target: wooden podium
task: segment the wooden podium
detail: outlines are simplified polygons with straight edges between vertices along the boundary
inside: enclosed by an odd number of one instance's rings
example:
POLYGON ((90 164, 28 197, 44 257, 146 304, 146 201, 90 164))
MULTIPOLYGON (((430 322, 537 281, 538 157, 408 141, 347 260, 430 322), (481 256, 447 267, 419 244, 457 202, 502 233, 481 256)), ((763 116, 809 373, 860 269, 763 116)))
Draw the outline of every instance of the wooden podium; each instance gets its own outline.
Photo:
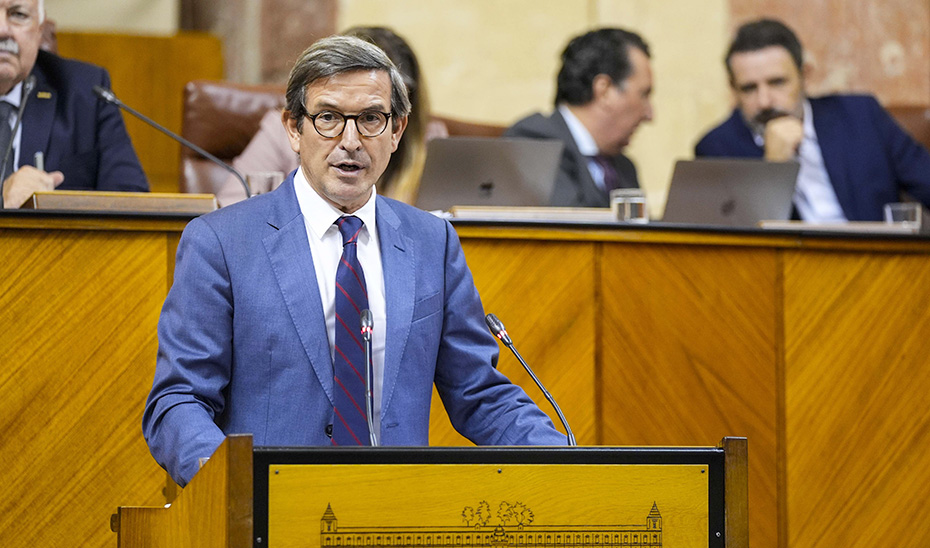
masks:
POLYGON ((251 435, 231 435, 170 507, 120 507, 111 524, 121 548, 176 547, 405 546, 629 546, 646 547, 677 546, 748 547, 747 441, 743 438, 725 438, 718 447, 672 448, 586 447, 506 448, 253 448, 251 435))

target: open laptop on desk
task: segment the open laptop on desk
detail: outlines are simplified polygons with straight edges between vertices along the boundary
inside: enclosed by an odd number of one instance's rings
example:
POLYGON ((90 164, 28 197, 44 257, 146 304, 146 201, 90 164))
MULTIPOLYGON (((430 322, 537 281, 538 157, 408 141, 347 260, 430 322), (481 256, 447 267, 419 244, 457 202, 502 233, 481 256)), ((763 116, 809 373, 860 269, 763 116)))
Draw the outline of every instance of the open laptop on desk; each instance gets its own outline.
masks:
POLYGON ((453 137, 432 140, 427 143, 427 155, 416 202, 417 207, 427 210, 447 210, 456 205, 477 206, 546 206, 550 201, 563 145, 561 141, 507 138, 475 138, 453 137))
POLYGON ((662 222, 741 227, 756 227, 762 220, 789 220, 792 208, 792 199, 799 168, 798 162, 769 162, 759 159, 713 159, 680 160, 676 163, 671 182, 662 222))

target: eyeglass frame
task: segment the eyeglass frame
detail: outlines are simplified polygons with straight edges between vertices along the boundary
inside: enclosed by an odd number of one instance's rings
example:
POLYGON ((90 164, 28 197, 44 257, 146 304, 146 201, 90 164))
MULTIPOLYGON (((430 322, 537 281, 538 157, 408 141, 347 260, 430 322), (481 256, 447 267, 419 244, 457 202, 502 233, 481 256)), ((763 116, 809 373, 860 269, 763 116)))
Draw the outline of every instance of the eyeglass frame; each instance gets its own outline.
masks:
POLYGON ((355 115, 349 115, 333 110, 323 110, 315 114, 304 113, 304 117, 308 118, 317 133, 322 137, 329 139, 334 139, 340 137, 344 132, 348 121, 351 120, 356 124, 356 131, 362 136, 368 138, 373 138, 382 135, 387 128, 394 113, 380 111, 375 109, 367 109, 355 115), (335 114, 342 117, 342 126, 339 132, 333 136, 324 135, 316 125, 316 118, 325 113, 335 114), (381 131, 372 135, 367 135, 362 132, 357 120, 362 115, 374 113, 384 116, 385 120, 385 124, 381 131))

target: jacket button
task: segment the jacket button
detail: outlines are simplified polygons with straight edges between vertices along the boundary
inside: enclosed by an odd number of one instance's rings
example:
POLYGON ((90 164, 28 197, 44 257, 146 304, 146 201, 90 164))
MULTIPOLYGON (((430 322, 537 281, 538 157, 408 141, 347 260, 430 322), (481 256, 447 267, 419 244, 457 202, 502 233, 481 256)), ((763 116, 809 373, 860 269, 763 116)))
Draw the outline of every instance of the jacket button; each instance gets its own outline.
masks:
POLYGON ((333 425, 332 424, 328 424, 325 428, 325 432, 328 437, 332 438, 333 429, 333 425))

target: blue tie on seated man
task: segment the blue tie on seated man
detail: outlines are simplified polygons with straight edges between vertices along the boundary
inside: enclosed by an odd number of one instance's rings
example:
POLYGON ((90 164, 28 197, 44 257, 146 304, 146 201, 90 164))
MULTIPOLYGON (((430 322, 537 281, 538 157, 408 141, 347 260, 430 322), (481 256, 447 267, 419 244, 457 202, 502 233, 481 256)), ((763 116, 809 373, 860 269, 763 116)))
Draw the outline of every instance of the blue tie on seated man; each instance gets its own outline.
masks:
POLYGON ((763 19, 741 25, 724 59, 737 106, 728 119, 705 135, 694 148, 697 157, 757 157, 772 161, 798 160, 800 167, 793 203, 801 220, 814 222, 881 221, 884 204, 900 201, 899 192, 906 191, 926 205, 930 205, 930 153, 899 127, 871 95, 831 95, 809 98, 804 87, 808 66, 804 64, 801 43, 791 29, 778 20, 763 19))
POLYGON ((282 122, 301 164, 278 189, 192 220, 179 242, 174 280, 159 321, 159 350, 154 381, 143 416, 143 431, 154 458, 183 486, 197 473, 199 460, 210 456, 228 433, 252 433, 256 446, 367 444, 365 395, 354 395, 365 364, 359 364, 361 339, 357 315, 366 303, 373 317, 373 429, 381 445, 427 445, 432 385, 436 386, 455 429, 481 445, 565 445, 566 439, 526 394, 497 371, 498 344, 486 328, 481 302, 454 230, 448 221, 381 195, 374 188, 405 131, 410 104, 400 73, 380 49, 355 37, 335 36, 318 41, 303 53, 290 73, 282 122))
MULTIPOLYGON (((0 101, 10 106, 0 110, 10 115, 0 117, 11 129, 0 153, 10 152, 5 171, 0 177, 3 182, 3 207, 18 208, 35 192, 57 189, 77 190, 148 191, 148 184, 125 128, 121 114, 116 106, 99 103, 92 91, 94 85, 110 88, 109 76, 104 69, 80 62, 66 59, 39 49, 42 38, 41 25, 45 17, 44 0, 0 0, 0 101), (24 106, 21 123, 15 128, 18 111, 24 106), (27 78, 35 80, 29 90, 27 78)), ((5 139, 0 131, 0 141, 5 139)))

